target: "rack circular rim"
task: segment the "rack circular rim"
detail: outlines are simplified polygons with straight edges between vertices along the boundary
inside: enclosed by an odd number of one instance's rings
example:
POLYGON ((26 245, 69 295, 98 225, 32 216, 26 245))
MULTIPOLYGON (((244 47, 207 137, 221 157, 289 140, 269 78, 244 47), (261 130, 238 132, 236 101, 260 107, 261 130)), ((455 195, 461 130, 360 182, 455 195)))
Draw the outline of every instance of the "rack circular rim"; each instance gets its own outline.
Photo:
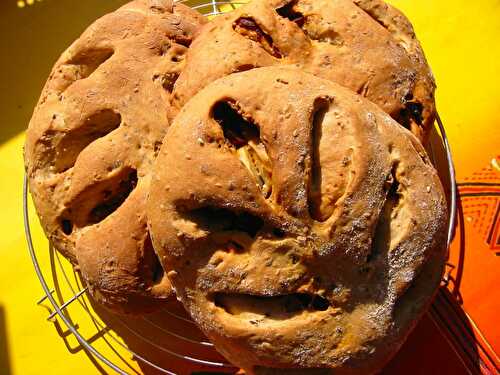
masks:
MULTIPOLYGON (((28 187, 27 176, 24 174, 23 185, 23 211, 24 227, 29 253, 33 263, 35 271, 45 294, 39 302, 47 299, 54 309, 49 318, 56 316, 60 318, 66 327, 77 340, 81 346, 116 373, 125 375, 130 374, 114 363, 97 349, 79 333, 77 328, 64 313, 66 306, 87 292, 85 287, 76 293, 66 274, 63 275, 70 288, 75 295, 60 306, 52 294, 55 290, 51 290, 45 278, 37 256, 31 233, 28 204, 28 187)), ((453 163, 451 150, 445 130, 439 114, 436 114, 436 121, 445 154, 448 175, 446 177, 449 181, 449 220, 447 232, 447 244, 448 250, 454 234, 457 211, 456 201, 457 197, 457 188, 455 178, 455 171, 453 163)), ((247 1, 219 1, 211 0, 211 1, 193 6, 193 10, 212 7, 210 12, 204 14, 204 16, 215 16, 225 12, 219 10, 219 5, 232 5, 243 4, 247 1)), ((172 355, 181 357, 189 361, 218 369, 225 368, 236 368, 230 364, 204 360, 182 355, 163 348, 172 355)), ((172 375, 176 374, 151 362, 140 354, 134 352, 123 344, 116 341, 139 360, 161 372, 172 375)), ((80 302, 97 328, 102 327, 85 303, 80 302)), ((167 311, 172 316, 179 319, 188 320, 171 312, 167 311)), ((198 341, 197 344, 211 346, 208 342, 198 341)), ((178 0, 175 2, 184 3, 190 0, 178 0)), ((189 341, 191 339, 184 337, 177 337, 189 341)))
MULTIPOLYGON (((29 217, 28 202, 28 188, 27 177, 25 174, 23 182, 23 212, 25 233, 29 252, 36 272, 45 294, 42 299, 48 299, 54 310, 54 312, 48 317, 58 316, 63 322, 69 331, 73 334, 80 344, 99 360, 117 373, 127 375, 128 373, 110 360, 100 352, 80 334, 74 324, 68 318, 63 311, 68 301, 60 306, 52 294, 53 292, 48 285, 38 260, 33 242, 29 217)), ((448 177, 450 180, 450 192, 449 201, 450 205, 448 230, 447 235, 447 246, 449 247, 454 232, 456 215, 456 198, 457 190, 455 180, 455 173, 453 163, 451 157, 451 152, 443 125, 438 115, 437 120, 438 127, 440 131, 446 155, 446 159, 448 167, 448 177)), ((226 363, 208 361, 191 357, 186 357, 176 353, 169 353, 181 356, 187 360, 215 368, 235 368, 231 365, 226 363)), ((177 375, 176 374, 151 362, 138 353, 136 353, 125 347, 125 348, 139 360, 166 374, 177 375)), ((86 287, 75 294, 69 301, 79 298, 86 291, 86 287)), ((92 321, 97 325, 96 319, 88 308, 83 307, 91 316, 92 321)), ((179 319, 186 319, 169 312, 168 313, 179 319)), ((73 291, 73 289, 66 274, 64 276, 73 291)), ((200 344, 207 344, 204 341, 200 344)))

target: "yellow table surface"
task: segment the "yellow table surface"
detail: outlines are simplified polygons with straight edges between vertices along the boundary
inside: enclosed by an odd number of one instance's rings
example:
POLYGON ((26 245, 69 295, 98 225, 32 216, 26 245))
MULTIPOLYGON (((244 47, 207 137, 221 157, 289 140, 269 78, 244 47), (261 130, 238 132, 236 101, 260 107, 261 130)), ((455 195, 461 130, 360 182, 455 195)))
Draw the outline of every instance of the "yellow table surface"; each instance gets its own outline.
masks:
MULTIPOLYGON (((24 8, 18 8, 16 0, 0 0, 0 67, 2 87, 0 91, 0 208, 0 374, 93 374, 99 372, 82 349, 71 355, 51 322, 46 322, 47 310, 35 304, 43 293, 27 251, 22 222, 23 133, 50 67, 63 49, 97 16, 117 7, 123 1, 113 0, 72 1, 58 0, 26 1, 24 8)), ((500 154, 500 1, 496 0, 396 0, 390 1, 406 13, 414 24, 438 83, 437 104, 450 140, 459 179, 472 173, 481 150, 491 150, 492 158, 500 154)), ((36 242, 46 246, 35 215, 31 212, 36 242)), ((74 339, 69 338, 70 345, 76 345, 74 339)))

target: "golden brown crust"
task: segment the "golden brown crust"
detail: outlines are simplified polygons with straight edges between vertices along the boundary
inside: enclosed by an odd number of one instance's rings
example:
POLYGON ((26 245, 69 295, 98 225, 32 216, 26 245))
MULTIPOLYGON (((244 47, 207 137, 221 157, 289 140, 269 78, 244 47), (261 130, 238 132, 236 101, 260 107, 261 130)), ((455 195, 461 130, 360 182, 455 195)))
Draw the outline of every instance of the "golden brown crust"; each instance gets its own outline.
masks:
POLYGON ((428 304, 439 283, 444 262, 447 212, 443 191, 437 175, 419 141, 371 102, 334 83, 291 68, 267 67, 229 75, 210 84, 185 105, 169 130, 156 161, 147 205, 148 221, 154 246, 178 296, 194 319, 223 355, 250 374, 284 373, 294 367, 297 374, 354 374, 375 372, 395 353, 428 304))
POLYGON ((339 83, 368 98, 415 134, 420 140, 424 140, 433 123, 435 114, 434 92, 435 88, 434 79, 412 27, 406 17, 392 7, 379 0, 256 0, 227 14, 218 17, 204 27, 199 37, 188 53, 186 67, 175 84, 173 99, 174 106, 179 109, 198 91, 214 80, 234 72, 264 66, 292 64, 318 76, 339 83))
POLYGON ((25 162, 32 196, 43 227, 52 244, 80 269, 92 295, 105 306, 121 312, 142 312, 152 310, 172 294, 169 281, 165 276, 153 251, 147 230, 144 205, 149 183, 151 165, 167 129, 170 91, 183 63, 183 58, 202 21, 197 13, 182 5, 174 5, 170 0, 136 0, 96 21, 62 55, 55 65, 47 82, 29 125, 25 148, 25 162))

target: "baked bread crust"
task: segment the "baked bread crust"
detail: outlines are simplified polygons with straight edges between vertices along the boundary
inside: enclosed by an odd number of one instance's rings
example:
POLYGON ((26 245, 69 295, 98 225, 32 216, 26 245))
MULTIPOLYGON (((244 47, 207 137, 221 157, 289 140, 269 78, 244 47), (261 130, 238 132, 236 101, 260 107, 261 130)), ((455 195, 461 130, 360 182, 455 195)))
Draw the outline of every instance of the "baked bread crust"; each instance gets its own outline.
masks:
POLYGON ((186 66, 174 86, 173 104, 178 110, 197 92, 211 82, 231 73, 258 67, 287 64, 292 64, 306 71, 348 87, 371 100, 404 126, 410 129, 423 142, 433 124, 435 116, 434 92, 435 82, 422 50, 409 21, 401 12, 380 0, 253 0, 252 2, 224 15, 219 16, 205 26, 188 53, 186 66))
POLYGON ((79 269, 91 293, 98 302, 116 311, 130 313, 140 313, 155 309, 172 294, 171 287, 154 253, 148 233, 145 212, 145 201, 150 179, 150 169, 168 127, 169 96, 174 82, 182 68, 185 52, 204 20, 198 13, 182 5, 174 4, 168 0, 136 0, 94 22, 62 55, 56 63, 44 88, 29 125, 25 147, 25 164, 34 203, 44 229, 51 243, 79 269))
POLYGON ((397 350, 428 305, 439 284, 445 260, 446 201, 439 179, 418 139, 369 101, 334 83, 294 69, 279 67, 266 67, 233 74, 211 83, 183 107, 166 136, 155 164, 147 207, 149 227, 154 246, 179 298, 197 323, 224 356, 250 374, 286 373, 309 374, 350 374, 373 373, 381 368, 397 350))

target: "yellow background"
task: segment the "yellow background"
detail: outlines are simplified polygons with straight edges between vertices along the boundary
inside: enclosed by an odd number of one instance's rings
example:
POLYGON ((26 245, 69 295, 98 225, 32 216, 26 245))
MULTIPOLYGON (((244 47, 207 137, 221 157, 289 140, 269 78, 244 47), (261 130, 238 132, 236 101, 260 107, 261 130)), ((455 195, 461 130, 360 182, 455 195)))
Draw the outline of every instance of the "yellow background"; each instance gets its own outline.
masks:
MULTIPOLYGON (((115 8, 124 1, 112 0, 45 0, 20 8, 16 7, 16 0, 0 0, 0 172, 0 234, 0 374, 93 374, 98 372, 83 350, 71 355, 52 323, 46 321, 47 310, 35 304, 43 294, 27 251, 22 222, 22 182, 23 172, 22 149, 24 134, 31 112, 52 64, 68 44, 97 16, 115 8)), ((496 0, 395 0, 391 1, 407 14, 413 23, 438 82, 437 105, 450 139, 459 180, 500 154, 500 1, 496 0)), ((35 215, 31 211, 35 242, 43 252, 48 246, 40 231, 35 215)), ((75 340, 69 337, 69 346, 76 347, 75 340)))

